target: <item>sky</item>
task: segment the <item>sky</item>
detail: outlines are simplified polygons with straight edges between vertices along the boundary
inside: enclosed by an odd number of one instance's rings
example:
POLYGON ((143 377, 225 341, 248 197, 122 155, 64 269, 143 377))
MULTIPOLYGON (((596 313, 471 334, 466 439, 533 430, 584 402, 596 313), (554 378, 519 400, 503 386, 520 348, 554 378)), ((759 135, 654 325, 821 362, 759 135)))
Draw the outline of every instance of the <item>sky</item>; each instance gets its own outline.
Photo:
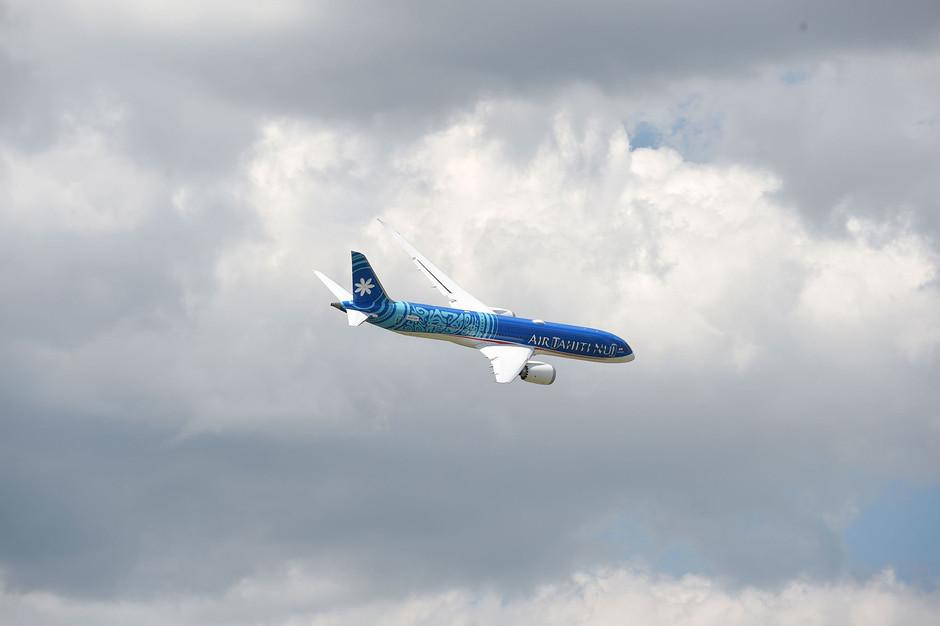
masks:
POLYGON ((940 5, 931 1, 495 3, 148 2, 0 0, 0 621, 4 624, 610 624, 939 624, 940 604, 940 5), (374 218, 388 221, 477 298, 525 316, 603 328, 627 339, 638 357, 630 364, 606 365, 557 359, 554 385, 495 385, 484 357, 464 348, 346 325, 312 269, 348 283, 350 249, 366 253, 392 297, 444 304, 374 218))

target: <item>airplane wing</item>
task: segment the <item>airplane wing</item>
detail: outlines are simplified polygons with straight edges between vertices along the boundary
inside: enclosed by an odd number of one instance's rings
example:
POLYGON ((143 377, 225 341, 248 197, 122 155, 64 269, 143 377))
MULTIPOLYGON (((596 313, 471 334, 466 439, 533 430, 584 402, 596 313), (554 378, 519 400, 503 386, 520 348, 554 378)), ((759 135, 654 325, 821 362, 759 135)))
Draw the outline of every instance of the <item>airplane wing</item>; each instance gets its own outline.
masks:
POLYGON ((515 345, 499 345, 480 348, 480 351, 489 359, 497 383, 510 383, 518 375, 534 352, 532 348, 515 345))
POLYGON ((434 287, 446 298, 453 307, 471 311, 493 312, 492 309, 467 292, 426 258, 396 231, 379 218, 377 218, 391 233, 402 248, 406 251, 420 271, 426 276, 434 287))

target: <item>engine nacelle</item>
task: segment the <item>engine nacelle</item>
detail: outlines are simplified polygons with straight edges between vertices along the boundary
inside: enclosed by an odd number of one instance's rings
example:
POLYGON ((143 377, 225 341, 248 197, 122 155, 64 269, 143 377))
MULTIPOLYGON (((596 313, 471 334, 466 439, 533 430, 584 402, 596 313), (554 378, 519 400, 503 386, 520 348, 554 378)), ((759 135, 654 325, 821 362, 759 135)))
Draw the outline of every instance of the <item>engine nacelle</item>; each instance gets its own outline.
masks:
POLYGON ((528 361, 521 371, 519 377, 525 382, 544 385, 549 385, 554 382, 556 375, 555 368, 550 364, 538 361, 528 361))
POLYGON ((490 307, 495 314, 500 315, 512 317, 516 317, 515 313, 511 310, 505 308, 497 307, 490 307))

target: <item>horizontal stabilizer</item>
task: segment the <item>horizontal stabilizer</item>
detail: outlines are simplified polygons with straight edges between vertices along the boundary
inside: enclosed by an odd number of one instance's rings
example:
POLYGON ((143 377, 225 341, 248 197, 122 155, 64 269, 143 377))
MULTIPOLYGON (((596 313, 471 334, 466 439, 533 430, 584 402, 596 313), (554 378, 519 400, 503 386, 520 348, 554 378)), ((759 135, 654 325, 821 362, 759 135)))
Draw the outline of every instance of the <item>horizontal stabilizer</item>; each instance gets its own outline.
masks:
POLYGON ((353 300, 353 295, 319 271, 314 270, 315 274, 324 284, 340 301, 332 304, 337 308, 346 312, 349 326, 359 326, 369 318, 368 314, 356 310, 348 309, 341 303, 353 300))
POLYGON ((350 309, 347 309, 347 313, 348 321, 349 326, 358 326, 367 320, 369 316, 363 312, 350 309))
POLYGON ((353 300, 353 295, 344 289, 342 287, 320 272, 314 269, 314 272, 324 285, 341 301, 349 301, 353 300))

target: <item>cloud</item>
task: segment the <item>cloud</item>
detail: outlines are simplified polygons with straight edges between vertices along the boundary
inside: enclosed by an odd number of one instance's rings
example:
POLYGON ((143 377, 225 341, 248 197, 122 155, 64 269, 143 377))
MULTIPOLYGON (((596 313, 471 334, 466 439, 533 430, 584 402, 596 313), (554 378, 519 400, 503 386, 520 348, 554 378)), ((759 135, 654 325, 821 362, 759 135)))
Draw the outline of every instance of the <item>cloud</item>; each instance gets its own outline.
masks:
POLYGON ((432 594, 418 594, 390 601, 373 601, 350 607, 337 600, 343 593, 335 584, 314 577, 295 567, 282 574, 244 579, 217 596, 187 596, 149 602, 136 600, 106 602, 77 600, 46 593, 21 593, 0 587, 0 616, 10 625, 42 623, 51 625, 76 623, 115 624, 269 624, 274 625, 309 624, 317 625, 479 623, 503 625, 522 624, 603 624, 629 622, 700 625, 717 624, 826 624, 835 622, 854 626, 934 623, 940 603, 936 593, 923 594, 895 581, 890 570, 864 583, 815 584, 796 580, 774 591, 747 588, 732 590, 709 578, 690 576, 678 578, 655 576, 632 569, 603 570, 576 574, 568 579, 543 586, 526 596, 506 598, 492 592, 456 588, 432 594))
MULTIPOLYGON (((850 573, 841 534, 856 507, 882 479, 934 478, 935 392, 923 374, 936 369, 937 327, 936 257, 917 231, 855 218, 842 239, 816 232, 776 199, 777 177, 753 166, 691 163, 671 148, 633 150, 618 118, 583 114, 576 97, 569 106, 550 108, 514 100, 488 102, 409 143, 389 145, 365 132, 289 118, 266 120, 238 170, 205 186, 133 186, 144 208, 124 222, 62 221, 8 204, 8 241, 42 242, 39 233, 56 232, 40 292, 23 246, 7 248, 6 290, 18 295, 2 340, 11 415, 4 459, 11 466, 3 489, 24 503, 7 514, 4 554, 11 586, 99 596, 220 589, 291 559, 317 577, 343 575, 358 593, 370 595, 488 584, 521 591, 579 568, 637 560, 680 574, 685 568, 746 583, 775 583, 803 574, 824 580, 850 573), (350 247, 366 250, 393 295, 421 300, 436 297, 372 219, 383 214, 475 295, 521 313, 610 328, 634 343, 639 360, 622 368, 561 361, 558 383, 546 390, 517 385, 495 389, 483 359, 473 352, 344 325, 310 271, 315 266, 344 281, 350 247), (514 117, 540 130, 532 150, 512 149, 514 117)), ((98 141, 88 154, 103 172, 69 183, 75 198, 99 198, 125 166, 121 145, 98 141)), ((11 171, 54 170, 59 147, 47 154, 6 153, 11 171)))
MULTIPOLYGON (((70 132, 62 117, 86 115, 101 100, 120 104, 128 118, 123 138, 133 159, 176 177, 214 176, 238 167, 237 159, 252 144, 259 118, 288 117, 381 135, 384 143, 409 142, 483 100, 508 99, 547 102, 587 88, 603 96, 584 104, 616 111, 631 128, 655 128, 661 139, 693 160, 753 163, 781 177, 780 195, 827 228, 839 230, 849 214, 885 220, 907 213, 936 240, 938 225, 932 203, 938 146, 935 76, 940 15, 931 1, 904 2, 828 3, 823 7, 773 7, 730 1, 700 11, 686 6, 601 3, 587 13, 572 6, 401 5, 394 7, 354 5, 340 7, 276 1, 261 8, 218 11, 215 3, 201 3, 198 10, 175 2, 156 11, 104 2, 10 2, 3 23, 7 43, 0 51, 0 71, 12 88, 0 111, 0 135, 21 146, 45 145, 70 132)), ((512 131, 519 140, 527 125, 523 121, 512 131)))
POLYGON ((919 48, 933 40, 940 20, 932 3, 920 0, 905 2, 830 3, 822 7, 769 6, 731 0, 703 9, 672 2, 654 6, 643 3, 598 2, 589 13, 562 3, 478 4, 442 3, 431 8, 421 3, 406 3, 393 8, 373 3, 338 6, 277 2, 260 8, 219 11, 215 2, 195 10, 184 3, 171 3, 157 11, 102 2, 15 3, 8 14, 24 35, 13 40, 43 61, 60 60, 83 81, 92 79, 92 68, 103 69, 124 88, 170 71, 186 85, 235 101, 287 113, 309 110, 334 116, 387 114, 402 110, 424 114, 506 91, 550 91, 569 84, 589 82, 619 90, 690 75, 718 75, 748 70, 775 61, 863 49, 919 48), (118 46, 145 76, 136 77, 105 52, 118 46), (57 35, 30 41, 25 35, 39 32, 57 35))
POLYGON ((935 47, 928 53, 857 51, 790 65, 784 63, 743 80, 740 76, 709 83, 696 81, 677 92, 689 94, 685 107, 650 107, 661 112, 672 109, 663 123, 666 143, 699 160, 756 163, 775 172, 781 179, 780 199, 832 233, 841 232, 847 218, 854 216, 872 218, 879 221, 906 220, 915 222, 915 227, 937 239, 937 221, 931 198, 936 195, 933 178, 927 173, 937 168, 940 137, 935 128, 937 89, 937 53, 935 47), (797 84, 788 83, 784 75, 795 67, 805 72, 805 78, 797 84), (676 116, 683 122, 672 129, 676 116))
MULTIPOLYGON (((896 583, 852 583, 901 558, 876 532, 845 540, 855 519, 876 519, 895 485, 936 485, 938 311, 936 193, 937 10, 932 2, 775 8, 736 3, 708 8, 603 5, 590 12, 563 6, 326 7, 286 2, 249 10, 172 4, 160 12, 99 2, 12 3, 0 15, 0 76, 10 95, 0 105, 0 422, 0 552, 9 597, 83 610, 149 611, 172 597, 217 598, 294 566, 299 597, 316 580, 315 613, 353 621, 415 598, 434 608, 446 597, 474 611, 481 588, 522 599, 546 583, 563 595, 571 571, 593 572, 588 581, 635 580, 643 589, 687 585, 693 572, 731 603, 753 591, 782 614, 780 585, 826 593, 917 595, 896 583), (347 281, 349 248, 366 251, 394 297, 439 301, 372 218, 383 215, 481 300, 528 315, 609 328, 631 341, 638 360, 621 368, 562 361, 554 387, 494 386, 484 360, 472 351, 345 326, 310 269, 347 281)), ((936 577, 937 564, 918 561, 899 577, 922 586, 936 577)))

